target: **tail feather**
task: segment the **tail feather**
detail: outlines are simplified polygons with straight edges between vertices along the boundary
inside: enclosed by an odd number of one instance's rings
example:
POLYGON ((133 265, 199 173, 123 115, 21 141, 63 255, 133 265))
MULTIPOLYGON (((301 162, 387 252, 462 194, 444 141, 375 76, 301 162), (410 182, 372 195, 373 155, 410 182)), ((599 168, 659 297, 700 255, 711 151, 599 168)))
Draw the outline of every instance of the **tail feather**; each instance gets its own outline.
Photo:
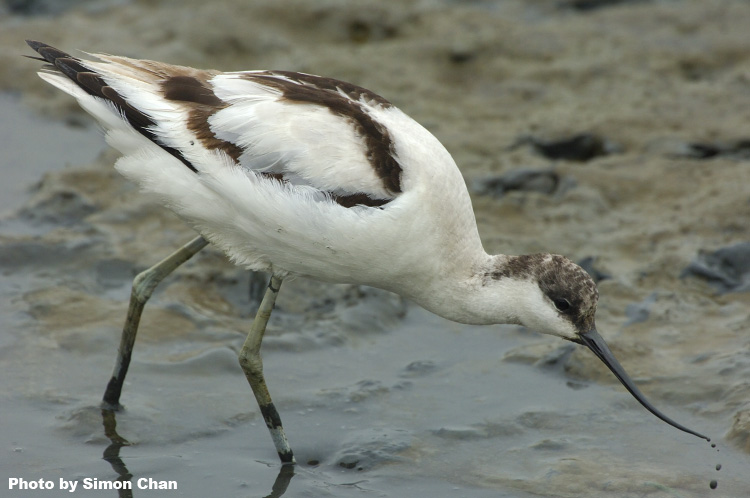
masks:
MULTIPOLYGON (((132 128, 179 160, 193 172, 197 172, 196 168, 189 162, 179 150, 161 143, 154 131, 156 124, 147 114, 134 107, 103 79, 100 74, 85 65, 83 61, 47 44, 32 40, 26 40, 27 44, 41 56, 41 58, 29 57, 33 59, 49 62, 50 66, 45 66, 45 68, 55 73, 64 75, 68 78, 79 88, 89 95, 109 102, 132 128)), ((74 92, 60 84, 53 83, 61 89, 72 95, 80 100, 79 96, 74 92)), ((51 82, 49 78, 44 78, 51 82)))

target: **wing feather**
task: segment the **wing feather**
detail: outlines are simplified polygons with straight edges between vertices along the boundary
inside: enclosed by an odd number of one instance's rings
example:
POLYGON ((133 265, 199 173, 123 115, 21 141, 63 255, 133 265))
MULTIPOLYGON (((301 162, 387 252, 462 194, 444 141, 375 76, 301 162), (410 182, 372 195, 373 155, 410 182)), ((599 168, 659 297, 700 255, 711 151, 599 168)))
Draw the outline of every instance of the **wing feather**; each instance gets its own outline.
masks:
MULTIPOLYGON (((377 117, 393 107, 382 97, 360 87, 333 79, 284 71, 252 71, 227 73, 102 54, 92 54, 97 60, 81 60, 40 42, 29 42, 32 47, 69 79, 69 83, 52 71, 46 79, 82 101, 102 102, 142 135, 178 159, 192 171, 200 173, 208 163, 236 164, 249 175, 256 175, 297 186, 315 189, 343 206, 383 206, 401 194, 402 171, 390 129, 377 117)), ((126 155, 138 151, 120 148, 117 141, 110 141, 126 155)), ((112 113, 98 116, 106 121, 112 113)))
POLYGON ((339 196, 364 194, 374 199, 391 200, 397 193, 388 188, 369 160, 366 140, 348 118, 332 113, 329 107, 310 103, 299 103, 285 99, 281 92, 258 81, 245 78, 243 73, 219 75, 210 81, 217 96, 229 105, 209 117, 209 125, 218 138, 234 143, 244 150, 239 160, 242 166, 251 170, 281 175, 291 183, 303 183, 339 196))

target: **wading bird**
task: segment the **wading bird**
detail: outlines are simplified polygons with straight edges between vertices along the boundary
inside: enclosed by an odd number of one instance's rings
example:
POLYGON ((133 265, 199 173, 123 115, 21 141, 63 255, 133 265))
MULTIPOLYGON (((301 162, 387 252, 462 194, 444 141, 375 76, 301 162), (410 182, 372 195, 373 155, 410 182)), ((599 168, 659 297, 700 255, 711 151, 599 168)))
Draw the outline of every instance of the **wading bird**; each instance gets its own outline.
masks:
POLYGON ((219 72, 96 53, 96 61, 79 59, 41 42, 27 41, 47 64, 39 74, 44 80, 75 98, 104 127, 107 142, 124 155, 115 164, 118 171, 158 198, 201 235, 136 277, 115 368, 104 396, 104 406, 117 409, 143 306, 160 281, 210 242, 224 251, 232 261, 251 270, 270 272, 272 276, 239 358, 283 464, 295 460, 265 382, 260 351, 263 335, 283 279, 294 274, 331 282, 362 284, 398 293, 445 319, 468 324, 518 324, 589 347, 646 409, 676 428, 702 438, 709 439, 673 421, 648 402, 613 355, 594 326, 598 294, 595 283, 584 270, 563 256, 551 254, 487 255, 481 243, 470 199, 463 178, 450 154, 431 133, 379 95, 358 86, 333 79, 289 71, 219 72))

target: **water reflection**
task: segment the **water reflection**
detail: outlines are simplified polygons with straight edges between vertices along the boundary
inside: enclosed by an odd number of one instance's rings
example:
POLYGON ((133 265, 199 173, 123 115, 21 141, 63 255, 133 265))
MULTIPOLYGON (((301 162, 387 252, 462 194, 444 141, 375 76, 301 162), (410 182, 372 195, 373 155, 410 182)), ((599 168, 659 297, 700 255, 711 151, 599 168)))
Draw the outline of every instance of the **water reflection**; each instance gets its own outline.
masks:
POLYGON ((263 498, 277 498, 284 495, 294 474, 294 465, 282 465, 278 475, 272 487, 271 493, 263 498))
MULTIPOLYGON (((115 411, 108 409, 101 409, 105 436, 110 440, 111 444, 104 450, 103 457, 105 461, 109 462, 113 469, 119 476, 117 480, 123 482, 130 482, 134 476, 128 470, 119 454, 122 447, 131 445, 128 441, 117 433, 116 428, 116 424, 115 411)), ((133 494, 132 489, 118 489, 118 496, 122 498, 132 498, 133 494)))
MULTIPOLYGON (((110 444, 106 448, 103 453, 103 459, 108 462, 119 476, 117 480, 121 482, 132 482, 134 476, 130 472, 120 456, 120 449, 124 446, 129 446, 130 444, 126 439, 118 434, 116 428, 116 420, 115 411, 108 409, 102 409, 101 412, 105 436, 110 440, 110 444)), ((294 475, 294 465, 282 465, 272 487, 271 493, 267 495, 263 498, 278 498, 283 496, 286 492, 291 480, 294 475)), ((118 489, 117 492, 119 498, 133 498, 133 489, 118 489)))

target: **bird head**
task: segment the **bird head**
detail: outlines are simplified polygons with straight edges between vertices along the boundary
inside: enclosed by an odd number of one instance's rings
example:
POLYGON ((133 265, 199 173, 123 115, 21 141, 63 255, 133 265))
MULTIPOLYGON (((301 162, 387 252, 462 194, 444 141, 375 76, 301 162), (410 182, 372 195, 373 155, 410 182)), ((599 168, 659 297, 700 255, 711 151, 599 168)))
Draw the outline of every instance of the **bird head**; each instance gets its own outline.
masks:
POLYGON ((543 333, 550 334, 587 347, 604 363, 630 393, 650 412, 667 423, 685 432, 707 440, 711 439, 672 420, 661 412, 647 400, 615 357, 604 340, 596 329, 595 316, 599 294, 595 283, 588 273, 579 266, 563 256, 548 254, 535 254, 514 257, 505 262, 502 268, 517 281, 523 281, 527 287, 518 310, 518 322, 525 326, 543 333))

